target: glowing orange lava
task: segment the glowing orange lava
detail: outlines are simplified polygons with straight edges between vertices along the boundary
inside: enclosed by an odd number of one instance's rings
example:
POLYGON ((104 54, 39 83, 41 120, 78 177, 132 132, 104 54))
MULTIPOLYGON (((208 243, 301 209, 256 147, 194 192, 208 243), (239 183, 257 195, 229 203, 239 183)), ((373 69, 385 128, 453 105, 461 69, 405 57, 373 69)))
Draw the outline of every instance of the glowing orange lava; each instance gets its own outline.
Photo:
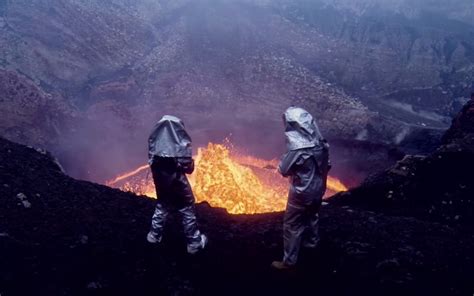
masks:
MULTIPOLYGON (((211 206, 224 208, 231 214, 251 214, 281 211, 285 209, 288 191, 288 181, 277 173, 278 160, 266 160, 231 152, 230 145, 214 144, 210 143, 206 148, 199 148, 195 161, 195 171, 189 178, 197 202, 207 201, 211 206)), ((107 183, 107 185, 134 192, 138 194, 156 197, 154 185, 147 165, 126 173, 107 183)), ((328 193, 333 194, 347 189, 337 178, 328 177, 328 193)))

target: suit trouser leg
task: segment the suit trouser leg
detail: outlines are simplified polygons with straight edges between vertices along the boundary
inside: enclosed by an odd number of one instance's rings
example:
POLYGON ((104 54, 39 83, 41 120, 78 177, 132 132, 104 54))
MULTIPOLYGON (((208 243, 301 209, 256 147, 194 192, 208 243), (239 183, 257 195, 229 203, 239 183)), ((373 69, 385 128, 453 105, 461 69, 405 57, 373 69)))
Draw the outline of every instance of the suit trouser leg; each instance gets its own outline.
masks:
POLYGON ((159 201, 158 201, 153 215, 152 217, 151 228, 151 232, 158 241, 161 241, 163 234, 164 225, 166 221, 168 215, 168 211, 164 205, 159 201))
POLYGON ((306 226, 305 231, 303 235, 303 246, 305 247, 314 248, 318 246, 320 240, 319 231, 319 217, 320 203, 310 206, 307 210, 306 221, 306 226))
POLYGON ((303 235, 305 228, 304 217, 305 219, 305 207, 294 205, 288 203, 284 216, 283 234, 284 242, 284 255, 283 262, 289 265, 294 265, 297 261, 303 235))
POLYGON ((195 212, 194 205, 190 205, 182 208, 178 210, 181 216, 185 236, 186 236, 188 247, 188 249, 199 249, 201 246, 201 233, 198 228, 196 215, 195 212))

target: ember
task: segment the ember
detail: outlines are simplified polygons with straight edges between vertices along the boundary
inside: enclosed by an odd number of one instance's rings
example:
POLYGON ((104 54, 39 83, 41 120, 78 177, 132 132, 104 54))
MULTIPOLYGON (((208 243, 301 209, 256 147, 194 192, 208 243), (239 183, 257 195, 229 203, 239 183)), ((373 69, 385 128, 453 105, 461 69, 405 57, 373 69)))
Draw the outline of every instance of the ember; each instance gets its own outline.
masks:
MULTIPOLYGON (((239 154, 232 149, 230 143, 222 144, 209 143, 206 148, 199 148, 195 161, 195 172, 189 177, 197 202, 207 201, 211 206, 225 208, 230 214, 253 214, 280 211, 285 209, 288 190, 288 180, 280 176, 277 170, 278 160, 265 160, 246 155, 239 154)), ((126 173, 107 183, 107 185, 151 197, 156 197, 154 185, 147 165, 126 173)), ((337 178, 328 177, 328 194, 348 190, 337 178)))

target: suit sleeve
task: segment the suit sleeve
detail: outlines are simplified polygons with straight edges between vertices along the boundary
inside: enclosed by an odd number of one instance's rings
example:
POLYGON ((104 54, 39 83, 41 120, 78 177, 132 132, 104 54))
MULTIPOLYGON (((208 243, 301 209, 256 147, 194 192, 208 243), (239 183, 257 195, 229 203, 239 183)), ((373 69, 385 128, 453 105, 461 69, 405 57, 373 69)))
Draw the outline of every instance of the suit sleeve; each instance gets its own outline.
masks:
POLYGON ((281 175, 285 177, 287 177, 293 175, 293 173, 292 169, 298 158, 298 153, 295 151, 290 151, 283 155, 283 156, 279 165, 278 169, 281 175))

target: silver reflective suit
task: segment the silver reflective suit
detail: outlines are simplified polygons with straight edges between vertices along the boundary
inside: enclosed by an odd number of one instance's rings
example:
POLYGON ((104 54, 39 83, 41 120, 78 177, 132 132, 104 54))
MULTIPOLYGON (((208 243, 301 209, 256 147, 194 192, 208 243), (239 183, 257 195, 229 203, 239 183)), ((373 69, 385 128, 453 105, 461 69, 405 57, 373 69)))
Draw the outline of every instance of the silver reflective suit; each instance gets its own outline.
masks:
POLYGON ((192 173, 194 169, 194 163, 192 156, 191 139, 185 130, 183 122, 177 117, 166 115, 155 126, 149 138, 149 161, 156 189, 158 202, 152 219, 150 235, 152 235, 154 241, 160 242, 162 238, 164 225, 169 212, 173 209, 178 211, 182 217, 182 222, 188 245, 188 252, 193 253, 203 247, 203 236, 198 229, 194 207, 195 199, 186 175, 192 173))
POLYGON ((279 170, 282 175, 290 178, 290 187, 287 206, 284 218, 284 255, 283 262, 288 265, 296 264, 301 244, 308 247, 315 247, 319 241, 318 225, 319 221, 319 211, 326 188, 326 182, 329 169, 329 155, 328 150, 329 146, 321 134, 312 116, 305 109, 290 106, 283 115, 285 127, 285 133, 288 151, 283 157, 279 165, 279 170))

